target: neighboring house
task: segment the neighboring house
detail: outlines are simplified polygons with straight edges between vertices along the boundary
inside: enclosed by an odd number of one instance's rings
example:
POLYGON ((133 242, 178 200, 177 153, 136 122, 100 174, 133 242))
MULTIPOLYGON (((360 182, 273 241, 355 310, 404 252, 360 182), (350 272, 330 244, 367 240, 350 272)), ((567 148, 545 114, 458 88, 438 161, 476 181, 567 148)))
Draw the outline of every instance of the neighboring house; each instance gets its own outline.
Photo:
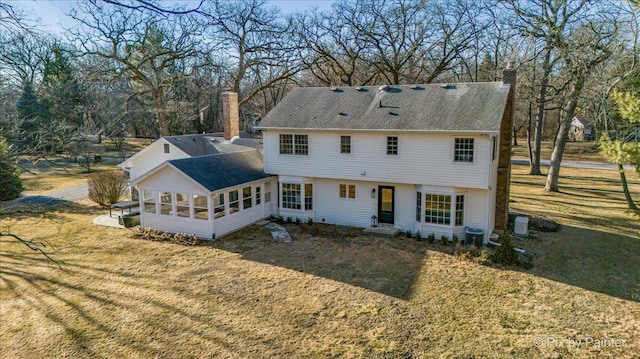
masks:
POLYGON ((571 122, 568 136, 570 140, 577 141, 591 141, 595 139, 594 135, 593 130, 592 122, 586 118, 582 117, 574 117, 571 122))
POLYGON ((342 88, 295 88, 261 121, 259 128, 263 132, 262 149, 249 139, 239 144, 237 94, 223 93, 224 138, 216 141, 209 136, 199 135, 162 138, 121 164, 131 173, 132 184, 140 190, 141 225, 166 231, 194 233, 203 238, 218 237, 272 215, 319 222, 362 227, 371 226, 374 215, 377 223, 416 233, 464 237, 466 227, 481 228, 487 240, 493 230, 506 230, 508 215, 510 160, 515 70, 505 69, 505 82, 352 87, 342 88))

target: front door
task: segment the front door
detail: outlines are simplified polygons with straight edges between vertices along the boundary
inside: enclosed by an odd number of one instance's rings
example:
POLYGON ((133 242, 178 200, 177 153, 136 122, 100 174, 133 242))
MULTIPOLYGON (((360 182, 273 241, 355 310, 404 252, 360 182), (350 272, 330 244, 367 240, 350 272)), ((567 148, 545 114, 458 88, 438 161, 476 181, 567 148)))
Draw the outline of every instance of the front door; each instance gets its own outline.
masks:
POLYGON ((394 186, 379 186, 378 193, 379 193, 378 200, 378 219, 379 223, 384 224, 394 224, 394 186))

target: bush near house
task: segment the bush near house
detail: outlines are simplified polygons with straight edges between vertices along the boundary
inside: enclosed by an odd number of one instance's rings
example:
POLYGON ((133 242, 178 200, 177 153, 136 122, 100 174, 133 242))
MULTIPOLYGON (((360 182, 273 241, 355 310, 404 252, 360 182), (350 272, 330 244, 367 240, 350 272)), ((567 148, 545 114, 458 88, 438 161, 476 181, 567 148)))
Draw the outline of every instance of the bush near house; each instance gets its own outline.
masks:
POLYGON ((126 179, 124 175, 121 171, 109 171, 107 172, 101 172, 90 175, 88 179, 89 189, 89 199, 103 206, 107 206, 111 204, 119 202, 124 195, 126 187, 126 179))

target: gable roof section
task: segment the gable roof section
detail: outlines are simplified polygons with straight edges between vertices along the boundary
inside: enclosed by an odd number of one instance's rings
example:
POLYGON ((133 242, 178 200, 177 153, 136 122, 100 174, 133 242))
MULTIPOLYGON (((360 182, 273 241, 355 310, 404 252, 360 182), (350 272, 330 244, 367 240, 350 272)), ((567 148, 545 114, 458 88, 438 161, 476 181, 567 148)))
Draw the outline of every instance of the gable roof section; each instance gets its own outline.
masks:
POLYGON ((212 192, 217 190, 250 182, 265 178, 272 177, 264 173, 263 159, 259 152, 255 150, 249 150, 242 152, 223 153, 205 156, 180 159, 168 161, 169 164, 207 189, 212 192))
MULTIPOLYGON (((158 146, 161 149, 157 149, 160 153, 164 152, 160 144, 172 143, 168 141, 167 142, 166 137, 162 137, 155 141, 141 150, 137 152, 130 157, 118 164, 118 167, 125 168, 131 167, 131 162, 146 153, 151 151, 155 151, 158 146)), ((182 152, 186 157, 190 155, 179 148, 177 149, 182 152)))
POLYGON ((294 88, 262 119, 259 128, 308 129, 384 130, 419 131, 499 131, 510 85, 499 82, 474 83, 380 86, 347 87, 343 88, 311 87, 294 88))

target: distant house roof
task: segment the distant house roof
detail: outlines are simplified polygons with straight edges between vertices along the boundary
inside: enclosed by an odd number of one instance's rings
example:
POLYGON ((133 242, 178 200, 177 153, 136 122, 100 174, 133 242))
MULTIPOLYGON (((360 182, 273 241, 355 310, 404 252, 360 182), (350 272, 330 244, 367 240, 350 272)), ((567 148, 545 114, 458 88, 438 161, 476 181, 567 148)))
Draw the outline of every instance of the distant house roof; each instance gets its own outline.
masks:
POLYGON ((259 128, 312 129, 385 130, 422 131, 499 131, 507 99, 509 87, 501 82, 474 83, 380 86, 371 86, 336 88, 320 87, 303 87, 295 88, 287 95, 262 119, 259 128))
POLYGON ((572 119, 572 123, 574 121, 576 121, 583 125, 583 127, 588 127, 592 125, 592 121, 589 119, 585 117, 582 117, 576 116, 572 119))
POLYGON ((165 135, 164 139, 184 152, 188 155, 193 157, 219 153, 219 151, 214 147, 209 139, 206 136, 197 134, 195 135, 166 136, 165 135))
POLYGON ((168 163, 183 173, 197 182, 210 191, 214 191, 269 177, 272 177, 264 173, 264 168, 262 156, 257 150, 249 150, 242 152, 222 153, 204 156, 187 158, 168 161, 168 163))

